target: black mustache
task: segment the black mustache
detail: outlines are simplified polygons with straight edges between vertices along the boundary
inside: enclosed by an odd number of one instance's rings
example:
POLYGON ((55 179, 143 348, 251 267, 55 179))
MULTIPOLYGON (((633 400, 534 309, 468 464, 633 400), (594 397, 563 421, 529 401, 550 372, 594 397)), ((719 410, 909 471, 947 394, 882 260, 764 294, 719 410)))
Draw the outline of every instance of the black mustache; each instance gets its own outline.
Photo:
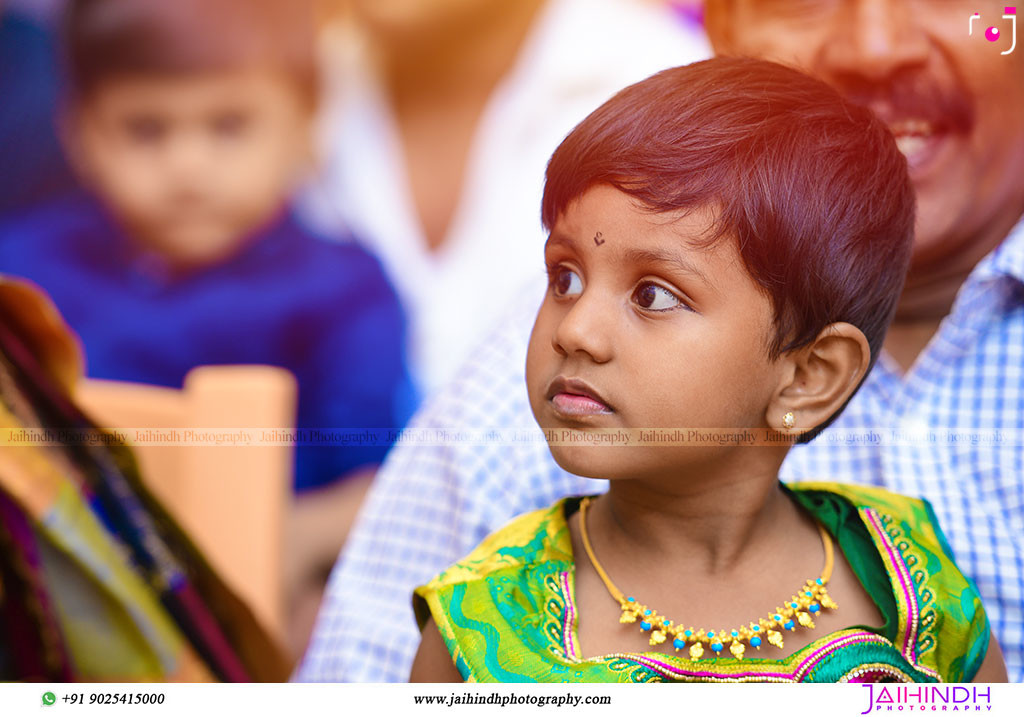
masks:
POLYGON ((974 105, 969 94, 960 87, 945 89, 941 87, 930 77, 920 72, 900 72, 892 75, 882 82, 875 82, 861 77, 847 77, 836 83, 837 90, 853 103, 871 108, 884 121, 890 123, 903 119, 920 119, 928 121, 939 130, 967 134, 974 125, 974 105))

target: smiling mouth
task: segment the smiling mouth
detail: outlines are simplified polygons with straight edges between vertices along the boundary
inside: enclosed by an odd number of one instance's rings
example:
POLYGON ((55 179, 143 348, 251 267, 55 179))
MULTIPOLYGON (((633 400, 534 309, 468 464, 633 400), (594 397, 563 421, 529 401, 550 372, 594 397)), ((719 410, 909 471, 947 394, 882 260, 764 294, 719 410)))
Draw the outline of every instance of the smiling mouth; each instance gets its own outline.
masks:
POLYGON ((937 152, 939 148, 947 137, 949 132, 929 120, 916 119, 901 119, 888 122, 889 129, 893 133, 898 148, 907 160, 908 166, 912 171, 925 165, 937 152))
POLYGON ((615 412, 608 403, 599 393, 585 382, 578 379, 569 379, 559 376, 551 382, 547 392, 547 397, 556 413, 564 417, 576 418, 589 416, 610 414, 615 412))

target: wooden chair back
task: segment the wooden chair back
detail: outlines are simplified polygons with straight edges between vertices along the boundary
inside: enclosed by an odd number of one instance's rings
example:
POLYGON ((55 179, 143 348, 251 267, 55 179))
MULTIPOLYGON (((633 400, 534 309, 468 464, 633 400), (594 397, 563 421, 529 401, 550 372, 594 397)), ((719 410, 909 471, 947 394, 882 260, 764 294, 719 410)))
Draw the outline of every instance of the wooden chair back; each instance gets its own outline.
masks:
POLYGON ((280 431, 294 426, 297 390, 293 376, 283 369, 264 366, 203 366, 189 372, 182 390, 139 384, 88 379, 81 382, 75 395, 78 404, 100 427, 125 431, 148 487, 178 521, 222 577, 249 606, 274 637, 281 639, 285 636, 283 561, 286 521, 292 494, 293 448, 285 442, 267 446, 264 428, 273 441, 280 431), (248 446, 239 436, 254 439, 248 446))

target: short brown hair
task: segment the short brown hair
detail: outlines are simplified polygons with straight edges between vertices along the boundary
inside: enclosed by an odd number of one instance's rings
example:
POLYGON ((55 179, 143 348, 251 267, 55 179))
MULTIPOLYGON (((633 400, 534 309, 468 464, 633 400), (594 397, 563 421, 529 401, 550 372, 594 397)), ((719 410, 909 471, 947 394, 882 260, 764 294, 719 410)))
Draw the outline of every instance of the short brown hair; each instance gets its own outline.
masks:
POLYGON ((772 358, 809 343, 831 322, 847 322, 859 328, 868 340, 873 365, 894 312, 907 270, 913 238, 915 199, 905 160, 887 127, 865 108, 849 103, 825 83, 781 65, 756 59, 719 58, 664 71, 623 90, 582 121, 559 146, 548 164, 541 219, 549 229, 572 201, 596 184, 609 184, 634 197, 641 206, 658 213, 712 206, 719 210, 711 242, 727 237, 734 239, 747 271, 770 299, 774 310, 775 334, 767 351, 772 358))
POLYGON ((65 20, 65 38, 67 70, 73 95, 80 98, 87 95, 103 82, 115 76, 155 74, 180 74, 233 68, 240 65, 263 64, 279 70, 295 81, 296 88, 313 104, 319 87, 314 46, 315 35, 311 0, 70 0, 65 20))

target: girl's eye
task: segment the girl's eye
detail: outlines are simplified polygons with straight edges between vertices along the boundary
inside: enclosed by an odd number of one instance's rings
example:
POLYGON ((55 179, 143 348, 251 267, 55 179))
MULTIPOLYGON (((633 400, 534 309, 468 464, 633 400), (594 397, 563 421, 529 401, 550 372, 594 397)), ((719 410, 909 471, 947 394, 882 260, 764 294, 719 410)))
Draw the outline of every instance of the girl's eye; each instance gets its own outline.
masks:
POLYGON ((552 278, 552 287, 556 296, 562 297, 575 296, 582 293, 582 281, 578 275, 573 271, 565 267, 561 266, 555 269, 552 278))
POLYGON ((633 298, 634 302, 642 308, 651 311, 665 311, 674 309, 681 306, 685 306, 681 300, 668 290, 654 283, 644 282, 634 291, 633 298))

